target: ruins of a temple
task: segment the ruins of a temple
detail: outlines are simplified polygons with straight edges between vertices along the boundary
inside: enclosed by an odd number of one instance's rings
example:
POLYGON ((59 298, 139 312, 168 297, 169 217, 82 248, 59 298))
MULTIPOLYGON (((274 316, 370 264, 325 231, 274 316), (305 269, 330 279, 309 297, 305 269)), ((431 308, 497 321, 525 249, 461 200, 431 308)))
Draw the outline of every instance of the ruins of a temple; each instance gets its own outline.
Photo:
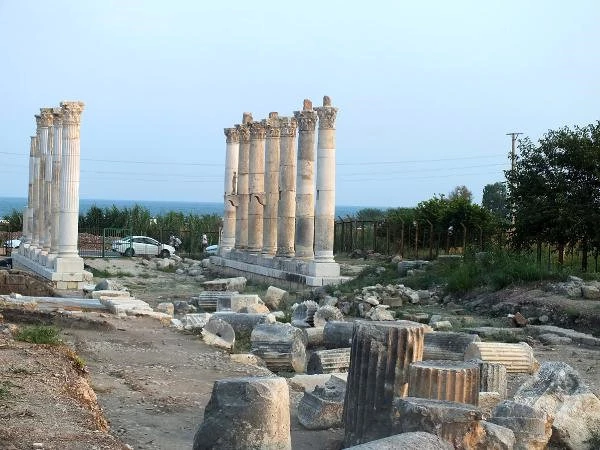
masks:
POLYGON ((80 180, 80 122, 84 104, 78 101, 63 101, 58 108, 40 108, 40 114, 35 116, 37 126, 35 135, 31 137, 30 147, 28 200, 23 216, 23 240, 18 252, 13 253, 13 265, 17 268, 23 268, 34 272, 50 281, 56 289, 80 289, 85 281, 91 280, 92 274, 85 271, 83 259, 78 255, 79 186, 80 180))
POLYGON ((266 281, 281 280, 312 286, 340 283, 340 269, 333 257, 335 201, 335 122, 338 109, 332 106, 330 98, 325 95, 322 107, 313 108, 311 100, 304 100, 302 111, 295 111, 293 117, 281 117, 275 112, 270 113, 268 118, 256 122, 250 113, 244 113, 242 123, 224 130, 226 138, 225 201, 223 227, 218 256, 211 257, 211 265, 222 273, 253 275, 266 281))

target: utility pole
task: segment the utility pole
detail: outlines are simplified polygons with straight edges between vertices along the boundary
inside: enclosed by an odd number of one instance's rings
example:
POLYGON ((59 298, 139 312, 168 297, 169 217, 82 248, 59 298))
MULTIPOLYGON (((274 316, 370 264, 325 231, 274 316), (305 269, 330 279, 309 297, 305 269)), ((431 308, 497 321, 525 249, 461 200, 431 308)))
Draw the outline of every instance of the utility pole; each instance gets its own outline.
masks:
POLYGON ((516 143, 518 135, 524 134, 520 132, 512 132, 505 134, 511 136, 512 145, 511 146, 511 171, 513 171, 514 172, 516 156, 516 143))

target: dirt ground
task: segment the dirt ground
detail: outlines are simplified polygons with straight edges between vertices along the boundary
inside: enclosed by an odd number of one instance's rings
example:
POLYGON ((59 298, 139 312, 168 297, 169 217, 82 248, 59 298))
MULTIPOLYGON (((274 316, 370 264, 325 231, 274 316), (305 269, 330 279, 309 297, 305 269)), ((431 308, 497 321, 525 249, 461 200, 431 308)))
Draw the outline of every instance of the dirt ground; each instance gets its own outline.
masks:
MULTIPOLYGON (((68 347, 41 346, 12 340, 6 332, 0 334, 0 449, 27 449, 34 448, 57 449, 190 449, 196 429, 202 420, 204 408, 210 397, 214 381, 222 378, 269 373, 265 368, 232 362, 228 354, 205 345, 197 336, 180 333, 153 319, 134 317, 120 319, 104 313, 86 313, 91 321, 98 320, 109 326, 66 328, 61 335, 68 347), (85 370, 81 370, 81 365, 69 348, 85 361, 85 370)), ((154 306, 159 302, 188 298, 201 290, 201 278, 158 271, 134 257, 116 260, 86 260, 98 270, 114 274, 114 278, 129 289, 135 297, 146 301, 154 306)), ((567 362, 579 371, 596 395, 600 395, 600 347, 588 348, 577 345, 544 346, 533 338, 529 338, 539 361, 559 360, 567 362)), ((292 444, 294 449, 340 449, 344 430, 307 431, 299 423, 293 411, 302 394, 292 388, 292 444)), ((513 390, 524 380, 522 375, 511 380, 513 390)))

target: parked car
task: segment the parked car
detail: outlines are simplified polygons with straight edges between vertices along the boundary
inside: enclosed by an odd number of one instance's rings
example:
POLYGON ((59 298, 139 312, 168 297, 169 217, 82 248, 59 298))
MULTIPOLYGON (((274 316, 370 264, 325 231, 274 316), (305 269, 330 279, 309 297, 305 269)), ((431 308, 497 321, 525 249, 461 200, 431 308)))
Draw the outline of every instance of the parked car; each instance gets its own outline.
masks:
POLYGON ((10 248, 15 249, 20 247, 21 243, 22 237, 21 237, 17 239, 13 239, 5 241, 4 245, 6 248, 10 248))
POLYGON ((205 248, 204 252, 209 255, 217 255, 218 251, 218 245, 214 244, 216 245, 211 245, 205 248))
POLYGON ((121 255, 131 257, 135 255, 140 255, 159 256, 163 258, 168 258, 170 255, 175 254, 175 248, 167 244, 162 244, 158 241, 152 238, 145 236, 127 236, 112 243, 112 250, 121 254, 121 255))

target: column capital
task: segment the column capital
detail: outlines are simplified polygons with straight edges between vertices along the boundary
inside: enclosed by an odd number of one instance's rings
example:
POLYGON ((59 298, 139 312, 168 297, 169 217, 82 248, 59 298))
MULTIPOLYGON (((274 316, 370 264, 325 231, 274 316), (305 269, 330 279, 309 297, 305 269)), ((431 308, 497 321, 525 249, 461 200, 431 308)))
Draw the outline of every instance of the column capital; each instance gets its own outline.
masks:
POLYGON ((335 122, 338 108, 330 106, 319 107, 315 108, 319 121, 319 129, 335 129, 335 122))
POLYGON ((312 106, 312 102, 306 98, 303 103, 303 111, 294 111, 294 116, 297 120, 298 126, 300 132, 314 132, 316 125, 317 116, 312 106))
POLYGON ((265 124, 267 137, 272 138, 280 138, 280 120, 277 112, 270 112, 268 118, 263 120, 262 123, 265 124))
POLYGON ((280 133, 281 137, 295 137, 297 130, 297 120, 292 117, 283 117, 279 119, 280 123, 279 128, 280 126, 280 133))
POLYGON ((250 132, 249 125, 245 124, 236 124, 235 127, 239 134, 239 142, 242 143, 249 143, 250 139, 250 132))
POLYGON ((250 130, 250 139, 253 140, 258 140, 265 139, 266 137, 266 124, 262 122, 254 121, 249 124, 250 130))
POLYGON ((39 126, 42 127, 51 127, 53 124, 53 108, 40 108, 40 115, 39 126))
POLYGON ((53 117, 53 124, 56 126, 61 126, 63 117, 62 116, 62 111, 60 107, 56 107, 58 108, 53 108, 53 113, 52 111, 53 117))
POLYGON ((39 129, 41 126, 41 116, 37 114, 34 116, 36 123, 37 131, 39 131, 39 129))
POLYGON ((74 124, 79 125, 81 120, 81 114, 84 108, 84 103, 80 101, 62 101, 60 105, 63 118, 63 124, 74 124))
POLYGON ((224 128, 224 133, 226 137, 226 143, 238 143, 240 139, 240 133, 238 129, 234 128, 224 128))

